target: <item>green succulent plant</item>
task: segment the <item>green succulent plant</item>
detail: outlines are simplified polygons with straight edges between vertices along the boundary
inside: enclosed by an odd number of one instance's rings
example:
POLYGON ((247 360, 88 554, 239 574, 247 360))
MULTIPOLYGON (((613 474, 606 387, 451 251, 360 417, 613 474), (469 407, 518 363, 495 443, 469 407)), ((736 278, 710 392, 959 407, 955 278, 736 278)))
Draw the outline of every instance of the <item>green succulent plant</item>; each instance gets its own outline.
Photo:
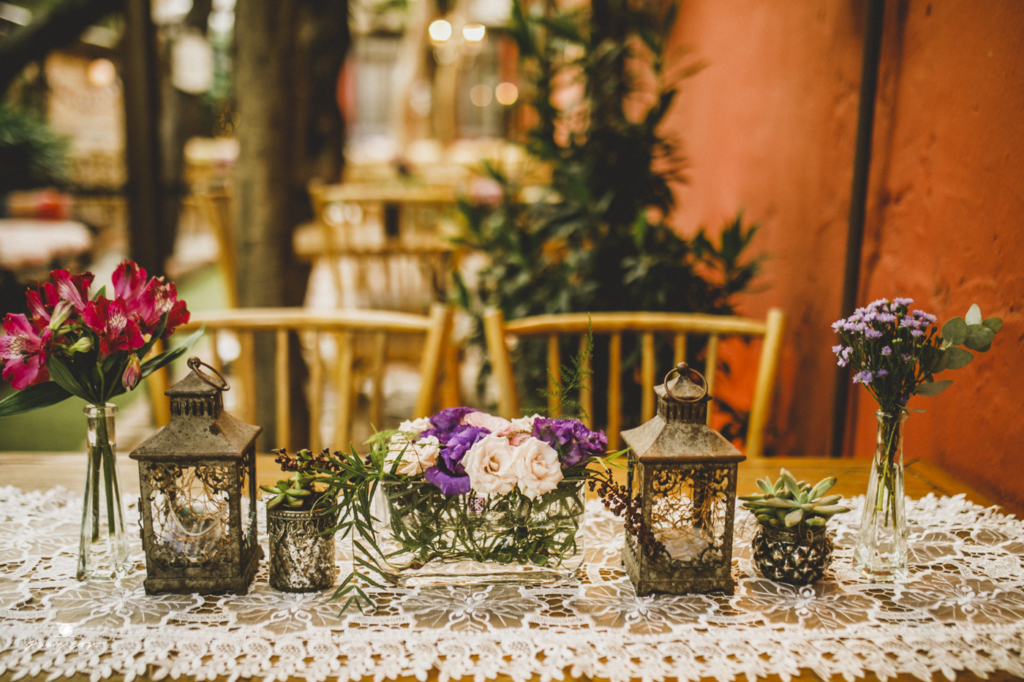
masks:
POLYGON ((762 494, 739 497, 744 503, 743 507, 754 513, 761 525, 797 530, 804 528, 811 531, 824 527, 828 519, 832 516, 851 511, 848 507, 837 505, 842 499, 841 495, 825 495, 833 487, 838 480, 834 477, 825 478, 813 486, 801 481, 797 481, 786 469, 782 469, 778 480, 773 483, 770 478, 759 479, 756 483, 762 494))
POLYGON ((303 476, 300 472, 296 472, 290 479, 279 480, 274 486, 260 485, 260 489, 275 496, 267 502, 267 509, 274 509, 282 505, 286 508, 296 510, 304 508, 313 491, 305 486, 316 480, 316 476, 303 476))

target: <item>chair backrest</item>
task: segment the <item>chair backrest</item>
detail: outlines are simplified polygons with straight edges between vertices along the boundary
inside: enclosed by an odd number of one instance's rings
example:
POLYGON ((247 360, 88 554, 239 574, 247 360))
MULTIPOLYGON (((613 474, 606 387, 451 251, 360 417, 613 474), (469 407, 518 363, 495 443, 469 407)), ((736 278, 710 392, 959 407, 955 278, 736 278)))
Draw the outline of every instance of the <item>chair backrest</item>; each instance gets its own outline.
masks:
POLYGON ((419 371, 421 381, 412 418, 430 414, 437 394, 451 313, 447 306, 434 305, 428 315, 368 310, 342 310, 320 311, 297 308, 250 308, 195 313, 181 331, 194 330, 204 325, 212 347, 209 363, 220 372, 222 363, 218 350, 220 337, 228 332, 236 335, 240 345, 237 369, 231 379, 242 395, 239 417, 250 422, 256 419, 255 333, 272 333, 275 337, 275 419, 278 441, 285 445, 290 439, 290 397, 289 338, 292 332, 298 333, 307 351, 306 359, 309 370, 308 397, 310 428, 310 449, 317 451, 322 447, 319 428, 323 411, 325 371, 321 339, 332 338, 337 349, 334 371, 337 390, 334 447, 347 449, 351 437, 357 377, 367 377, 372 383, 369 420, 372 425, 381 426, 383 413, 383 384, 388 338, 393 335, 424 335, 419 371), (362 373, 355 369, 359 337, 365 337, 369 348, 367 368, 362 373))
MULTIPOLYGON (((772 308, 764 321, 737 317, 667 313, 608 313, 547 315, 524 318, 506 322, 501 310, 489 310, 484 317, 485 334, 498 394, 500 416, 509 419, 518 417, 520 406, 508 343, 510 337, 547 336, 547 366, 549 374, 558 380, 561 366, 559 336, 577 336, 583 345, 589 327, 595 336, 609 335, 608 414, 606 429, 610 448, 617 449, 622 421, 621 387, 622 365, 622 338, 624 333, 640 334, 642 399, 641 416, 643 422, 651 419, 655 412, 654 386, 657 378, 655 334, 671 336, 675 363, 686 359, 688 335, 707 335, 705 376, 709 394, 714 395, 719 342, 721 336, 762 337, 763 342, 749 421, 746 451, 748 457, 760 456, 781 348, 784 318, 781 310, 772 308)), ((593 387, 589 380, 586 389, 581 392, 579 399, 585 411, 592 413, 593 387)), ((549 408, 555 407, 555 398, 549 398, 549 408)), ((712 415, 712 404, 708 405, 708 420, 712 415)))
POLYGON ((198 208, 212 230, 217 241, 219 253, 219 263, 222 269, 227 288, 228 306, 238 307, 237 272, 232 224, 232 196, 228 188, 217 188, 196 193, 195 198, 198 208))

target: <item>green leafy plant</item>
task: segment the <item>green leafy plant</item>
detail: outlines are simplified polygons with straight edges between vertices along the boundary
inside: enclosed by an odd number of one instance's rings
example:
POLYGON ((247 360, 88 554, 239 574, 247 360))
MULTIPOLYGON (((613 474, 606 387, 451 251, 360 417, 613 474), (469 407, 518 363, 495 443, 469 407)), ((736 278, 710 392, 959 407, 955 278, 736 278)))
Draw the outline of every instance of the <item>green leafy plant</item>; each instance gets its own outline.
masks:
POLYGON ((294 455, 289 455, 286 449, 282 448, 273 451, 276 456, 275 460, 284 472, 294 472, 290 478, 279 480, 273 485, 260 485, 261 490, 273 496, 267 502, 267 509, 271 510, 279 508, 294 511, 307 511, 317 508, 325 509, 333 504, 331 494, 331 474, 338 471, 327 448, 317 455, 306 449, 300 450, 294 455))
POLYGON ((61 183, 67 179, 66 159, 70 143, 66 138, 56 134, 42 116, 25 111, 20 111, 6 104, 0 104, 0 193, 20 189, 27 189, 61 183))
MULTIPOLYGON (((702 230, 693 240, 682 240, 665 220, 673 205, 672 183, 686 180, 678 142, 666 135, 662 124, 676 94, 678 82, 701 67, 692 63, 670 75, 666 72, 667 39, 676 15, 673 3, 664 10, 620 0, 598 0, 588 9, 545 15, 531 13, 520 0, 514 3, 510 30, 518 45, 524 82, 522 101, 537 113, 537 123, 527 134, 526 147, 534 163, 551 171, 544 188, 522 188, 518 179, 487 165, 486 172, 503 190, 495 206, 461 202, 466 227, 457 242, 488 257, 472 289, 460 279, 456 283, 456 299, 477 319, 472 341, 483 346, 481 318, 484 307, 499 307, 507 319, 563 312, 643 311, 732 313, 732 295, 747 288, 758 271, 760 259, 744 257, 758 226, 744 226, 741 215, 727 224, 718 243, 702 230), (576 87, 584 92, 580 101, 565 103, 566 94, 576 87)), ((545 386, 543 344, 526 340, 516 349, 518 378, 523 394, 535 395, 545 386)), ((639 360, 639 347, 626 340, 623 373, 629 375, 639 360)), ((640 390, 624 380, 626 407, 639 403, 627 392, 640 390)), ((659 350, 661 365, 672 362, 667 344, 659 350)), ((599 340, 597 353, 603 353, 606 340, 599 340)))
POLYGON ((780 478, 773 483, 770 478, 759 479, 756 483, 762 494, 740 497, 744 507, 754 513, 759 523, 766 526, 788 529, 802 535, 807 535, 825 526, 828 519, 837 514, 848 513, 851 509, 838 504, 843 498, 839 495, 826 495, 838 480, 834 477, 825 478, 813 486, 803 481, 798 481, 785 469, 781 469, 780 478))

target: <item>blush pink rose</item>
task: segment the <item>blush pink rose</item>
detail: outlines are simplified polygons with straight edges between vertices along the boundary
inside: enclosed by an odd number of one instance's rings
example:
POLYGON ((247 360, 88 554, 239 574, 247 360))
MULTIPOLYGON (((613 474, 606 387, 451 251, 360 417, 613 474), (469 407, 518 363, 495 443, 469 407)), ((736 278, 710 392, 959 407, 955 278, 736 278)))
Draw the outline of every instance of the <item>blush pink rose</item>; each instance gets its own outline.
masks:
POLYGON ((508 438, 513 446, 518 446, 523 444, 532 434, 534 422, 541 415, 535 414, 528 417, 523 417, 512 420, 508 427, 502 430, 497 432, 497 435, 503 436, 508 438))
POLYGON ((479 427, 488 429, 493 435, 510 426, 510 422, 505 419, 481 412, 472 412, 465 415, 461 420, 461 424, 471 426, 479 427))
POLYGON ((461 461, 469 477, 473 490, 479 494, 507 494, 518 484, 515 468, 515 452, 507 438, 498 436, 492 433, 474 444, 461 461))
POLYGON ((440 450, 440 443, 434 435, 412 443, 400 433, 390 441, 388 452, 385 458, 384 471, 390 473, 398 460, 399 462, 394 472, 396 475, 411 476, 423 473, 426 469, 435 466, 440 450))
POLYGON ((563 477, 562 471, 557 452, 547 443, 536 438, 530 437, 521 445, 515 448, 515 469, 518 480, 518 487, 524 495, 532 500, 541 495, 555 489, 563 477))

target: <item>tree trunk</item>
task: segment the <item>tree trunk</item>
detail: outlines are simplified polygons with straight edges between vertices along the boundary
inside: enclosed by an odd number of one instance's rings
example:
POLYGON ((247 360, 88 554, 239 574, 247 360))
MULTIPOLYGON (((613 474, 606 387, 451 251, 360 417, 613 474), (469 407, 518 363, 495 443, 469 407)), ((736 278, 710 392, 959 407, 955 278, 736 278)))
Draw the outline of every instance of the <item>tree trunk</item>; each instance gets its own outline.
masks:
MULTIPOLYGON (((237 131, 240 148, 235 174, 235 216, 239 295, 241 307, 302 306, 310 268, 295 259, 290 238, 295 227, 312 216, 306 185, 318 173, 328 181, 337 181, 341 171, 342 121, 334 96, 341 64, 348 46, 347 3, 330 0, 239 0, 236 9, 236 43, 235 88, 239 121, 237 131)), ((303 392, 305 367, 298 353, 298 343, 292 342, 292 424, 293 444, 277 443, 272 425, 274 409, 273 338, 256 343, 258 423, 265 426, 264 446, 300 447, 308 443, 303 392)))

